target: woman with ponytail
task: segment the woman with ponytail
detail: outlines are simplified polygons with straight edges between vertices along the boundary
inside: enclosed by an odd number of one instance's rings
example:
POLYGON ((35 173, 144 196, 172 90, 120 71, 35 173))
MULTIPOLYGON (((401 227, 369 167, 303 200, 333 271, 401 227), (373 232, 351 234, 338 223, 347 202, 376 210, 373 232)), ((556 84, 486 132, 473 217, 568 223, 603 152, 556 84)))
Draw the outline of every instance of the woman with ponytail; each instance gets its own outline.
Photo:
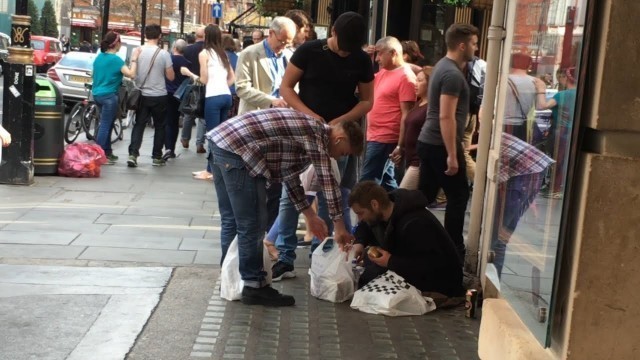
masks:
MULTIPOLYGON (((203 50, 199 55, 200 70, 201 74, 195 74, 185 67, 181 67, 181 73, 186 76, 190 76, 194 81, 199 80, 201 83, 206 85, 205 98, 205 123, 207 132, 211 130, 227 119, 228 113, 232 103, 232 96, 229 88, 235 81, 235 76, 229 60, 222 45, 222 35, 220 29, 216 26, 210 24, 205 29, 205 38, 203 50)), ((207 171, 198 172, 194 175, 197 179, 212 180, 212 175, 208 164, 207 171)))
POLYGON ((93 64, 93 80, 92 93, 94 100, 99 107, 101 112, 99 127, 96 141, 103 149, 108 159, 108 164, 113 164, 118 160, 117 156, 113 155, 110 141, 113 124, 118 112, 118 106, 119 102, 118 95, 119 89, 121 85, 123 75, 131 78, 135 78, 137 67, 137 59, 140 52, 139 48, 133 51, 131 62, 131 67, 126 66, 124 62, 117 54, 121 45, 120 36, 114 32, 109 32, 104 38, 100 45, 101 52, 96 58, 93 64))

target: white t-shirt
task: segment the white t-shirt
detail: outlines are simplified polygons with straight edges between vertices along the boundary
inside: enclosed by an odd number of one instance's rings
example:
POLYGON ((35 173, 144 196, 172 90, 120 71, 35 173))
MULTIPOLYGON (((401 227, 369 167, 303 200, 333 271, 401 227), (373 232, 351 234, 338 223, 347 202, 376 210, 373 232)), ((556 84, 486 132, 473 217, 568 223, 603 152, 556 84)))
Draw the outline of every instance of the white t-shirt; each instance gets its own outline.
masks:
POLYGON ((228 72, 221 60, 214 50, 202 50, 208 54, 208 78, 206 86, 206 92, 205 97, 211 97, 221 95, 231 95, 231 93, 227 81, 228 72))

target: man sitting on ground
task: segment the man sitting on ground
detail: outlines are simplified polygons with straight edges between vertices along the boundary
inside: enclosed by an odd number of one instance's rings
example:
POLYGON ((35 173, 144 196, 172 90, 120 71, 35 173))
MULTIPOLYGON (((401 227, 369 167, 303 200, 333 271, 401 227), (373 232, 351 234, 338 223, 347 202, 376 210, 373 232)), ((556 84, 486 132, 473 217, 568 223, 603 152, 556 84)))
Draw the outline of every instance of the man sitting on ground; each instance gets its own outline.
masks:
POLYGON ((374 278, 388 270, 392 270, 423 292, 437 292, 452 297, 464 295, 462 284, 463 277, 461 260, 449 235, 435 216, 426 208, 427 200, 420 191, 414 190, 398 189, 388 194, 384 188, 372 181, 365 181, 356 185, 349 196, 349 205, 358 217, 359 222, 355 235, 355 245, 356 257, 361 257, 366 246, 377 246, 381 257, 364 256, 364 272, 360 278, 359 287, 363 286, 374 278))

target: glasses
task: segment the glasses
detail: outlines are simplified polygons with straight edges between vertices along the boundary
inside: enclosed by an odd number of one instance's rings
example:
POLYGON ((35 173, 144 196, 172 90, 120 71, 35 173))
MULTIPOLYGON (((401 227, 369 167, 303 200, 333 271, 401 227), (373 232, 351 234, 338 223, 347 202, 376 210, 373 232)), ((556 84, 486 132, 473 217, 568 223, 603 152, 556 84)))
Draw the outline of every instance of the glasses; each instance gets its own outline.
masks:
POLYGON ((276 32, 270 31, 273 35, 274 37, 282 47, 285 47, 289 45, 290 43, 291 42, 287 40, 283 40, 279 38, 278 37, 275 33, 276 32))

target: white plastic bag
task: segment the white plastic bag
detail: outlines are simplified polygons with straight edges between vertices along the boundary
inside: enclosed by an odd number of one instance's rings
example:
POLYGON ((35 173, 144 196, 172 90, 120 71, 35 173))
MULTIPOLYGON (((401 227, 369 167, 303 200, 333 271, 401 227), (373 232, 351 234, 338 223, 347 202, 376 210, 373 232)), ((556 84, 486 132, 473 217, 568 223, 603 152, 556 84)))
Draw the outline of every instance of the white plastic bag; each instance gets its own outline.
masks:
POLYGON ((405 281, 401 276, 390 270, 388 270, 355 292, 350 307, 366 313, 379 314, 390 316, 404 316, 421 315, 436 309, 435 304, 431 298, 423 297, 418 289, 405 281))
MULTIPOLYGON (((310 165, 307 169, 300 174, 301 183, 306 194, 313 195, 318 192, 322 191, 322 187, 318 182, 318 180, 314 166, 310 165)), ((330 161, 331 161, 332 173, 338 185, 341 181, 341 177, 338 165, 335 159, 331 158, 330 161)))
MULTIPOLYGON (((231 301, 240 300, 242 296, 242 290, 244 286, 244 282, 241 278, 239 267, 239 256, 238 239, 236 235, 229 247, 221 268, 221 285, 220 294, 221 298, 231 301)), ((267 283, 271 284, 272 274, 270 266, 271 262, 268 251, 263 245, 263 265, 267 274, 265 278, 267 283)))
POLYGON ((333 238, 327 238, 316 248, 312 254, 312 262, 310 272, 310 289, 311 295, 317 298, 337 303, 345 301, 352 297, 355 290, 355 278, 350 261, 354 258, 353 253, 348 254, 341 250, 337 243, 333 242, 333 238), (330 241, 333 245, 330 250, 325 252, 323 248, 330 241))

